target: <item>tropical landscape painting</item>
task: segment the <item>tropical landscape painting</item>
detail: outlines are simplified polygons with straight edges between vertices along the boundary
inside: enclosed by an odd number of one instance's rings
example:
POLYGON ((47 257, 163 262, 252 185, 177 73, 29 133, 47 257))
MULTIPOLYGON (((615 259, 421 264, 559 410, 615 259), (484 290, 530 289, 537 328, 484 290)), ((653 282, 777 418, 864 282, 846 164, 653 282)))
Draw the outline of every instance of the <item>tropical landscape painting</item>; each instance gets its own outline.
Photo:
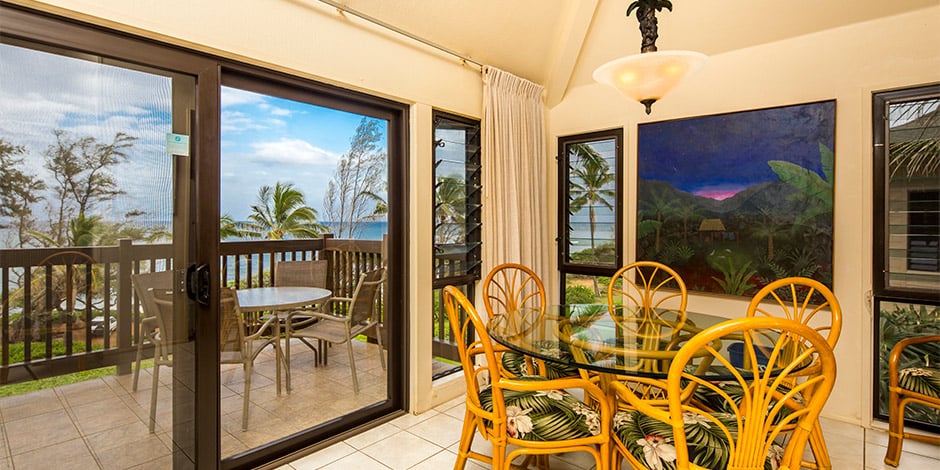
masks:
POLYGON ((747 297, 774 279, 790 276, 810 277, 832 287, 833 205, 835 100, 643 124, 638 128, 637 260, 655 260, 671 266, 682 276, 689 290, 747 297))

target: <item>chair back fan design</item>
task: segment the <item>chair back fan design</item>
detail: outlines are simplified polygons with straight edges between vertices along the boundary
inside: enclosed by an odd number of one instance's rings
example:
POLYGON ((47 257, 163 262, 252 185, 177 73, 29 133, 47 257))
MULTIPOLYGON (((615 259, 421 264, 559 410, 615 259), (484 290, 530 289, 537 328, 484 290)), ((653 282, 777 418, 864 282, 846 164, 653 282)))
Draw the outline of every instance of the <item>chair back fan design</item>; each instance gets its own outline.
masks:
MULTIPOLYGON (((678 352, 669 369, 665 385, 668 407, 652 406, 620 384, 611 384, 616 398, 626 400, 638 410, 630 419, 664 423, 668 425, 659 437, 675 447, 675 468, 726 468, 760 470, 765 468, 799 469, 807 440, 832 389, 836 374, 835 358, 828 342, 815 330, 799 322, 779 318, 760 317, 729 320, 708 328, 690 339, 678 352), (690 383, 708 390, 711 397, 707 407, 695 402, 682 402, 682 390, 690 383), (692 371, 704 353, 710 358, 712 371, 719 369, 728 380, 716 383, 712 377, 702 378, 692 371), (733 364, 722 350, 733 343, 743 344, 744 364, 733 364), (819 364, 815 374, 805 376, 803 370, 809 364, 819 364), (793 375, 800 375, 801 381, 792 380, 793 375), (790 434, 789 439, 782 439, 782 434, 790 434), (766 355, 767 361, 757 360, 766 355)), ((649 423, 616 432, 616 449, 636 466, 655 468, 641 447, 649 441, 650 435, 636 437, 636 431, 649 423)))
POLYGON ((509 470, 515 458, 524 455, 528 458, 522 466, 527 466, 531 458, 544 468, 549 454, 571 452, 587 452, 593 456, 597 469, 607 470, 610 440, 609 433, 610 413, 606 398, 599 388, 588 380, 577 378, 546 379, 542 377, 506 377, 501 375, 496 350, 476 309, 461 291, 453 286, 446 286, 443 291, 443 303, 457 346, 467 387, 464 421, 454 469, 463 469, 470 458, 479 460, 495 469, 509 470), (492 453, 488 455, 473 451, 472 441, 477 431, 492 444, 492 453), (583 391, 585 400, 581 401, 568 392, 571 388, 583 391), (594 403, 598 406, 594 409, 586 403, 594 403))
POLYGON ((840 303, 830 289, 818 281, 803 277, 789 277, 777 280, 765 286, 753 296, 748 307, 747 316, 764 316, 785 318, 809 325, 826 338, 831 347, 835 347, 841 332, 842 317, 840 303))
POLYGON ((303 261, 278 261, 275 266, 274 281, 273 285, 277 287, 289 287, 289 286, 326 288, 329 262, 326 260, 307 260, 303 261))
POLYGON ((484 304, 488 317, 492 318, 496 315, 526 309, 543 313, 546 305, 546 297, 544 285, 536 273, 526 266, 515 263, 505 263, 494 268, 487 276, 483 284, 483 294, 484 304))
MULTIPOLYGON (((811 327, 826 339, 831 348, 835 348, 841 332, 842 316, 840 303, 830 289, 818 281, 803 277, 790 277, 777 280, 763 287, 751 298, 746 315, 748 317, 771 317, 784 318, 802 323, 811 327)), ((832 466, 822 429, 818 422, 813 425, 809 440, 810 448, 814 457, 814 462, 804 462, 808 465, 811 463, 823 470, 830 470, 832 466)), ((791 385, 805 376, 816 374, 819 364, 815 364, 802 370, 802 375, 794 374, 790 380, 791 385)), ((796 351, 786 351, 787 358, 795 355, 796 351)), ((811 387, 806 394, 812 393, 811 387)))
MULTIPOLYGON (((674 270, 663 264, 651 261, 638 261, 621 267, 611 278, 607 293, 608 305, 612 317, 617 323, 624 335, 634 337, 637 349, 653 352, 676 349, 682 340, 681 332, 686 322, 687 291, 684 281, 674 270)), ((661 361, 653 359, 640 359, 636 365, 637 370, 664 372, 665 367, 661 361)))

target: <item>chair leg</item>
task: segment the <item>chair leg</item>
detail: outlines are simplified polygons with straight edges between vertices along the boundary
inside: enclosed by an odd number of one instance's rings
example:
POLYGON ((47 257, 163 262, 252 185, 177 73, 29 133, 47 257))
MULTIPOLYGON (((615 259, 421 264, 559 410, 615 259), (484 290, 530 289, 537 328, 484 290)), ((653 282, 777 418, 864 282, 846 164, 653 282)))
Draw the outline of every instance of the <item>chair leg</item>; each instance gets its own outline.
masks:
POLYGON ((286 376, 286 389, 289 394, 292 388, 291 384, 290 353, 290 326, 288 323, 285 327, 287 330, 285 334, 285 343, 283 349, 284 360, 284 364, 286 376))
POLYGON ((381 327, 376 323, 376 335, 380 360, 381 365, 383 370, 387 370, 387 368, 382 340, 382 334, 381 327))
POLYGON ((151 399, 149 421, 149 432, 154 434, 155 430, 156 409, 157 403, 157 395, 159 384, 159 371, 160 365, 156 357, 155 358, 152 374, 152 384, 151 399))
POLYGON ((475 433, 474 417, 468 409, 465 413, 458 449, 457 456, 454 467, 454 470, 462 470, 465 468, 475 433))
POLYGON ((889 438, 887 450, 884 459, 885 464, 896 467, 898 465, 903 443, 904 423, 904 406, 900 402, 898 394, 893 390, 889 392, 889 404, 888 408, 889 420, 889 438))
POLYGON ((141 362, 142 358, 142 353, 143 341, 142 334, 138 334, 138 342, 136 354, 135 364, 133 376, 132 387, 132 391, 136 392, 138 388, 139 375, 141 362))
POLYGON ((348 354, 349 358, 353 384, 355 393, 359 394, 359 387, 356 368, 355 364, 354 355, 352 348, 351 338, 347 338, 346 342, 348 354))
POLYGON ((815 468, 822 470, 833 470, 821 427, 817 419, 810 433, 808 442, 815 459, 815 468))
POLYGON ((247 432, 250 396, 249 398, 251 385, 252 363, 250 362, 245 362, 243 369, 245 374, 243 397, 243 407, 242 430, 247 432))

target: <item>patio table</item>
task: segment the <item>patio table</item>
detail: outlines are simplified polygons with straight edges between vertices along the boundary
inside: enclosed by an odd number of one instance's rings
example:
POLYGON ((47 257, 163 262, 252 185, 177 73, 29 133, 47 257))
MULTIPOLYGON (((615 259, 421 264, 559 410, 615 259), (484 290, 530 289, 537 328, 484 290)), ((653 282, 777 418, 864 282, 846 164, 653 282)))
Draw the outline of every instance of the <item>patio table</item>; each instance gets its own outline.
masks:
MULTIPOLYGON (((320 303, 332 296, 332 292, 327 289, 313 287, 291 286, 283 286, 281 287, 268 287, 241 289, 236 291, 240 308, 243 314, 259 314, 263 312, 272 312, 279 317, 279 321, 273 322, 275 330, 274 334, 276 338, 281 338, 280 323, 287 318, 281 312, 287 312, 291 310, 320 303)), ((281 394, 281 364, 284 363, 288 393, 291 388, 289 362, 284 359, 279 339, 275 343, 276 365, 276 385, 277 395, 281 394)))

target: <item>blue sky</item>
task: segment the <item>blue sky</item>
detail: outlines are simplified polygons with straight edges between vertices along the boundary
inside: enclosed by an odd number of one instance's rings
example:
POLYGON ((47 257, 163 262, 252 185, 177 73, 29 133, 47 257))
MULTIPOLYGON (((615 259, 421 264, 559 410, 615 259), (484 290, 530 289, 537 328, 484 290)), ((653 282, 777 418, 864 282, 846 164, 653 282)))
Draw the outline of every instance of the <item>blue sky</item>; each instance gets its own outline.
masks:
MULTIPOLYGON (((44 168, 46 151, 55 141, 54 130, 65 130, 71 138, 94 137, 100 144, 110 143, 118 131, 137 138, 125 161, 111 171, 125 193, 94 208, 92 212, 112 221, 122 221, 127 212, 141 210, 146 214, 140 218, 166 224, 172 213, 171 157, 165 151, 166 135, 170 130, 172 81, 168 76, 31 50, 6 44, 0 46, 0 140, 26 149, 24 156, 28 171, 53 185, 51 174, 44 168)), ((222 211, 240 220, 247 215, 260 186, 289 181, 304 192, 308 204, 322 213, 322 197, 339 157, 349 149, 349 143, 362 116, 225 87, 222 93, 222 211)), ((49 208, 43 203, 33 209, 38 220, 45 222, 49 208)))
POLYGON ((779 179, 766 162, 772 160, 783 160, 799 164, 822 175, 819 146, 820 142, 834 151, 835 101, 822 102, 643 124, 638 129, 638 174, 641 179, 664 181, 683 191, 717 199, 724 199, 752 185, 779 179))
POLYGON ((308 205, 315 208, 323 220, 322 199, 339 158, 349 150, 351 140, 363 116, 350 113, 227 87, 222 88, 222 211, 231 215, 237 220, 243 220, 257 200, 258 189, 264 185, 274 186, 277 182, 292 183, 305 194, 308 205))

